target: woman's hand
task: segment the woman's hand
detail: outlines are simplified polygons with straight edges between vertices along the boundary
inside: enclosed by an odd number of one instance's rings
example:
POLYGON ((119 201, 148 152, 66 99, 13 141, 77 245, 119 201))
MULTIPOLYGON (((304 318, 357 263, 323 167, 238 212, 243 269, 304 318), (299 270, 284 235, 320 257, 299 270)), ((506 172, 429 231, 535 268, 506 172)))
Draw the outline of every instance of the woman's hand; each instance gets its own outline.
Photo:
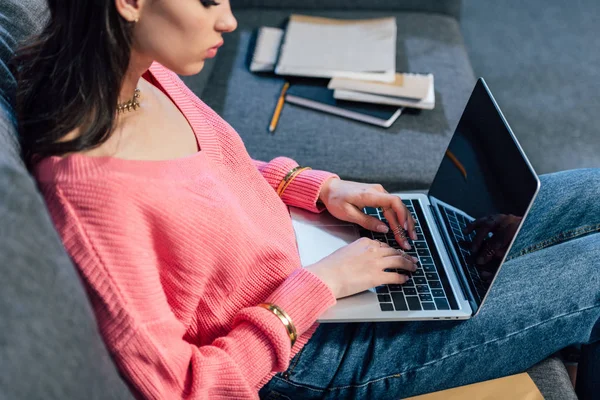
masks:
POLYGON ((408 280, 408 276, 399 272, 401 270, 415 272, 417 259, 408 255, 401 250, 397 250, 382 242, 366 238, 360 238, 354 242, 341 248, 318 262, 305 268, 317 276, 330 287, 337 299, 361 292, 370 288, 385 284, 403 284, 408 280))
POLYGON ((416 240, 417 236, 414 230, 414 220, 399 197, 389 194, 380 184, 367 184, 343 180, 336 178, 331 178, 324 182, 318 199, 323 202, 329 212, 338 219, 355 223, 369 230, 385 233, 391 228, 394 233, 396 241, 405 249, 410 249, 410 245, 403 235, 406 230, 412 240, 416 240), (389 223, 389 227, 377 218, 367 215, 363 211, 364 207, 382 208, 386 219, 389 223))

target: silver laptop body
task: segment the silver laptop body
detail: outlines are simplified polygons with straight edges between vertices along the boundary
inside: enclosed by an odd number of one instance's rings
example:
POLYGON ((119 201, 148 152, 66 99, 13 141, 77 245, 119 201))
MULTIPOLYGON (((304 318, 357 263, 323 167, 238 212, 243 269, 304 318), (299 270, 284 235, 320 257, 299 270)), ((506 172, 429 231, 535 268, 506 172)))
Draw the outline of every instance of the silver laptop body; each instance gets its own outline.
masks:
MULTIPOLYGON (((413 255, 419 258, 419 269, 405 285, 385 285, 339 300, 319 318, 319 322, 355 322, 412 320, 468 319, 479 312, 539 190, 539 180, 496 103, 484 80, 480 77, 469 100, 428 193, 396 193, 408 207, 419 228, 419 240, 411 243, 413 255), (476 234, 466 235, 461 228, 481 217, 495 218, 510 221, 506 249, 484 265, 476 265, 476 254, 470 254, 468 244, 476 234)), ((367 231, 354 224, 338 220, 326 212, 316 214, 290 206, 290 211, 302 265, 307 266, 316 262, 364 235, 397 246, 391 233, 384 235, 367 231)), ((382 217, 381 210, 365 209, 366 214, 382 217)), ((493 232, 486 235, 486 241, 494 237, 493 232)))

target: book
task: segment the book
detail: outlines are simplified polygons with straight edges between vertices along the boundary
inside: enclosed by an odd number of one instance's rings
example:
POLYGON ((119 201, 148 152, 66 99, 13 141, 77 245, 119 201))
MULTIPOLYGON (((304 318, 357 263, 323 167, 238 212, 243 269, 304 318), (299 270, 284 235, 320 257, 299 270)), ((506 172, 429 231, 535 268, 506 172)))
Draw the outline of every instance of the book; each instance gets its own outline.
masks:
POLYGON ((335 99, 333 95, 333 90, 328 89, 326 82, 311 82, 293 83, 287 91, 285 98, 286 102, 355 120, 387 128, 391 126, 401 114, 403 109, 395 106, 384 106, 367 103, 343 101, 335 99))
POLYGON ((274 71, 282 39, 284 34, 284 30, 279 28, 269 27, 264 26, 259 28, 256 35, 256 41, 250 65, 250 71, 255 72, 272 72, 274 71))
POLYGON ((370 93, 352 90, 340 89, 334 89, 334 97, 339 100, 362 102, 367 102, 376 104, 397 106, 411 108, 431 110, 435 108, 435 95, 433 79, 433 75, 427 75, 431 84, 429 85, 427 95, 422 99, 417 99, 405 97, 398 97, 387 95, 370 93))
POLYGON ((433 84, 433 75, 429 75, 405 73, 396 73, 395 78, 393 82, 384 82, 338 78, 332 78, 327 87, 333 89, 342 89, 394 97, 398 97, 422 100, 427 96, 429 89, 433 84))
POLYGON ((326 78, 340 77, 388 82, 394 81, 396 66, 396 48, 397 26, 395 17, 360 20, 343 20, 292 14, 285 31, 275 71, 276 74, 298 76, 326 78))

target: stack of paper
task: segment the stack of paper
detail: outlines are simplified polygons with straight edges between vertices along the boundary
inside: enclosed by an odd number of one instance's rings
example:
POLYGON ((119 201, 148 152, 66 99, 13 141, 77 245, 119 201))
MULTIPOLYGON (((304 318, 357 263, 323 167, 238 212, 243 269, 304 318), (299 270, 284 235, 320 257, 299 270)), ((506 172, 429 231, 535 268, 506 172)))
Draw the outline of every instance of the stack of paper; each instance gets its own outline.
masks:
POLYGON ((279 28, 269 27, 262 27, 258 29, 255 48, 252 58, 250 68, 251 72, 258 72, 273 71, 275 67, 282 38, 284 34, 284 30, 279 28))
POLYGON ((432 110, 435 106, 434 77, 430 74, 425 75, 415 74, 399 73, 395 75, 395 81, 388 83, 383 82, 338 78, 334 78, 329 82, 328 89, 334 89, 334 96, 336 99, 389 105, 432 110))
POLYGON ((388 82, 393 82, 396 68, 396 43, 397 29, 395 17, 364 20, 342 20, 300 15, 292 15, 287 26, 281 47, 278 61, 275 70, 275 74, 327 78, 340 77, 388 82))

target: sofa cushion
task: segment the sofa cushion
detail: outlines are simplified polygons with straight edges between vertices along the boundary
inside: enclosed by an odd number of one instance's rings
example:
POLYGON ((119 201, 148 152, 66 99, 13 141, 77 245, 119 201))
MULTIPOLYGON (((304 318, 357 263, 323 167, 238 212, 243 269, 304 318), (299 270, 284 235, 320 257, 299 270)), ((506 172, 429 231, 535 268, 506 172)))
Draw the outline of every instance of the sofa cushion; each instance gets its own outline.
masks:
POLYGON ((274 9, 319 10, 335 9, 336 10, 352 10, 356 11, 361 10, 373 11, 377 10, 400 11, 414 11, 421 12, 438 13, 452 16, 458 19, 460 15, 462 0, 373 0, 369 1, 359 0, 257 0, 231 0, 230 2, 234 10, 246 8, 258 8, 265 9, 270 8, 274 9))
POLYGON ((12 107, 14 97, 15 81, 7 66, 7 60, 11 57, 16 43, 38 29, 44 17, 45 0, 0 0, 0 231, 0 275, 3 279, 0 294, 0 357, 2 367, 0 375, 0 397, 10 399, 121 399, 132 398, 129 390, 120 377, 100 337, 92 310, 81 282, 53 227, 42 199, 19 156, 12 107))
POLYGON ((557 357, 551 357, 533 366, 527 372, 535 383, 546 400, 578 400, 573 387, 570 378, 562 361, 557 357))
MULTIPOLYGON (((290 14, 289 10, 270 10, 264 11, 242 10, 236 13, 239 28, 227 37, 201 97, 236 129, 243 139, 251 156, 257 159, 267 160, 280 155, 292 157, 301 164, 335 172, 348 179, 383 183, 389 190, 421 189, 429 186, 474 85, 475 79, 463 43, 458 22, 454 18, 436 14, 414 13, 395 13, 398 25, 397 70, 409 72, 431 72, 435 75, 436 105, 435 110, 402 115, 391 128, 387 129, 372 126, 288 104, 284 108, 275 135, 269 134, 267 130, 284 78, 250 73, 247 64, 247 57, 253 32, 259 26, 280 26, 290 14)), ((363 18, 378 17, 391 14, 378 12, 321 11, 310 14, 341 18, 363 18)))

